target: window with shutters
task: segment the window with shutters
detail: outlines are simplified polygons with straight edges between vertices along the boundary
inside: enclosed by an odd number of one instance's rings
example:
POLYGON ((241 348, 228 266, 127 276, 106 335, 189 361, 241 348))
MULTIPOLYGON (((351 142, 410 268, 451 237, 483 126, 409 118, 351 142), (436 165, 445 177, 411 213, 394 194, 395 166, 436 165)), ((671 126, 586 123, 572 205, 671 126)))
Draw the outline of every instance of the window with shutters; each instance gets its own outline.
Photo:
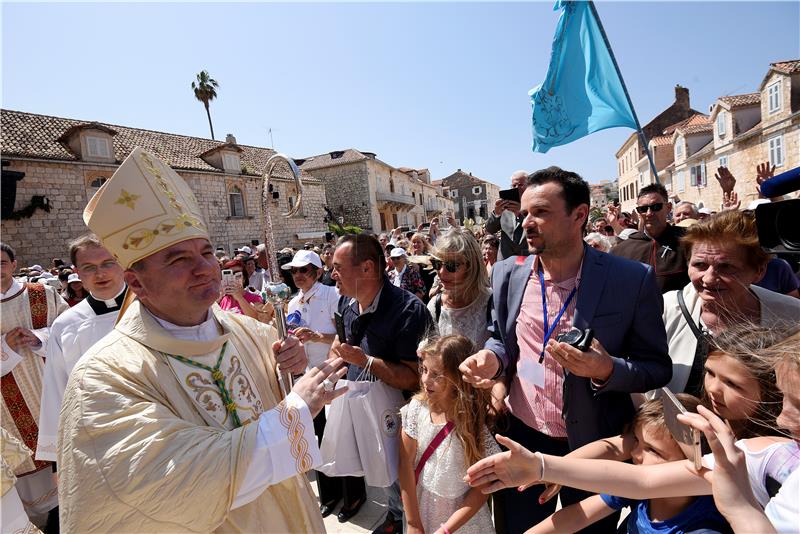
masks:
POLYGON ((92 136, 86 136, 87 156, 91 158, 111 158, 110 139, 92 136))
POLYGON ((769 113, 775 113, 781 110, 782 105, 781 90, 781 85, 780 81, 771 84, 767 89, 768 97, 768 109, 769 113))
POLYGON ((232 186, 228 193, 229 199, 229 212, 231 217, 244 217, 245 215, 243 196, 240 188, 236 186, 232 186))
POLYGON ((701 164, 690 167, 690 185, 694 187, 705 187, 706 183, 705 164, 701 164))
POLYGON ((770 164, 780 168, 784 163, 783 135, 779 135, 770 139, 768 143, 769 149, 769 158, 770 164))

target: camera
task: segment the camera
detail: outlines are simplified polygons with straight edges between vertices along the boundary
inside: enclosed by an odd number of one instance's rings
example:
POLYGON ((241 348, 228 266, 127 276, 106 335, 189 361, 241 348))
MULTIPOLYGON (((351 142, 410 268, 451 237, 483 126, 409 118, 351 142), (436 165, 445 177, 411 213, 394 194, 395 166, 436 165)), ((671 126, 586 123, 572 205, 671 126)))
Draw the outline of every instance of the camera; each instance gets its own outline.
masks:
POLYGON ((566 343, 583 352, 586 352, 589 348, 594 338, 594 331, 590 328, 583 330, 574 327, 567 331, 556 336, 556 341, 566 343))

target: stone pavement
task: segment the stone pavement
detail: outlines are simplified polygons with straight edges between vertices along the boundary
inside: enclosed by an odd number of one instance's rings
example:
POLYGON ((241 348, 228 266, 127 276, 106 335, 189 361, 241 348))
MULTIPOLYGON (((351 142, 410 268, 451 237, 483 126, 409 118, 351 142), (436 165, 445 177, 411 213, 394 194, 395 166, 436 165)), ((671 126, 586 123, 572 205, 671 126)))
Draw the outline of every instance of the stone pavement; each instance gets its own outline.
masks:
MULTIPOLYGON (((338 508, 330 515, 324 519, 325 528, 328 534, 371 533, 384 519, 386 512, 386 499, 384 491, 379 488, 375 488, 367 487, 367 500, 360 510, 358 514, 345 523, 339 523, 337 518, 338 508)), ((313 472, 309 476, 314 493, 318 496, 317 485, 313 472)))

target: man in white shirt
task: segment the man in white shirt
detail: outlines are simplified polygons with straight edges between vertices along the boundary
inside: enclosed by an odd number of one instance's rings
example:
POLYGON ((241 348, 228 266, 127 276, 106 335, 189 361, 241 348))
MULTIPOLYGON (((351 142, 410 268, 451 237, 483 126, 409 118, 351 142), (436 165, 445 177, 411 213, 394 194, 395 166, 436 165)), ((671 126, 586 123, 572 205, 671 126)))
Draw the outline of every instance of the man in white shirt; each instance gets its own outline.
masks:
POLYGON ((89 296, 57 318, 51 328, 51 334, 47 344, 40 413, 39 435, 36 456, 37 460, 57 461, 56 445, 59 419, 64 392, 71 371, 80 358, 98 341, 112 331, 125 295, 126 287, 121 266, 94 234, 86 234, 70 243, 70 257, 89 296))

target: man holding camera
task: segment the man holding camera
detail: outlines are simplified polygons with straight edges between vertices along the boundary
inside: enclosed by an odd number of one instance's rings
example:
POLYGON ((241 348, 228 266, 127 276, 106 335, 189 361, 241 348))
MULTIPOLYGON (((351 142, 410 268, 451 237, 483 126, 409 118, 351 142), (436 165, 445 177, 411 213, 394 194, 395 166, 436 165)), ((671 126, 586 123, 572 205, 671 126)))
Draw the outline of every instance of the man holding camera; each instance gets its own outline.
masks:
MULTIPOLYGON (((527 256, 529 253, 522 224, 524 218, 520 213, 520 203, 512 200, 505 200, 501 198, 495 202, 494 210, 490 214, 485 225, 486 232, 494 234, 500 231, 501 237, 499 253, 503 259, 518 255, 527 256)), ((511 177, 511 189, 516 189, 521 197, 526 188, 527 172, 521 170, 513 173, 511 177)))
MULTIPOLYGON (((671 377, 671 363, 667 351, 666 334, 661 317, 663 302, 651 267, 596 251, 581 241, 589 212, 590 193, 587 183, 576 174, 553 167, 530 174, 521 204, 528 247, 533 255, 506 259, 493 266, 493 295, 492 334, 484 349, 469 357, 460 367, 464 379, 478 387, 491 387, 501 377, 510 388, 504 405, 510 413, 510 428, 505 435, 534 451, 562 455, 596 439, 619 434, 635 413, 629 393, 646 391, 665 385, 671 377), (590 328, 595 340, 584 346, 590 328)), ((555 500, 535 506, 542 487, 533 487, 521 492, 516 489, 500 491, 494 508, 497 530, 516 533, 525 531, 555 510, 555 500)), ((560 493, 565 506, 586 496, 566 487, 560 493)), ((594 525, 598 532, 615 531, 614 519, 594 525)))

